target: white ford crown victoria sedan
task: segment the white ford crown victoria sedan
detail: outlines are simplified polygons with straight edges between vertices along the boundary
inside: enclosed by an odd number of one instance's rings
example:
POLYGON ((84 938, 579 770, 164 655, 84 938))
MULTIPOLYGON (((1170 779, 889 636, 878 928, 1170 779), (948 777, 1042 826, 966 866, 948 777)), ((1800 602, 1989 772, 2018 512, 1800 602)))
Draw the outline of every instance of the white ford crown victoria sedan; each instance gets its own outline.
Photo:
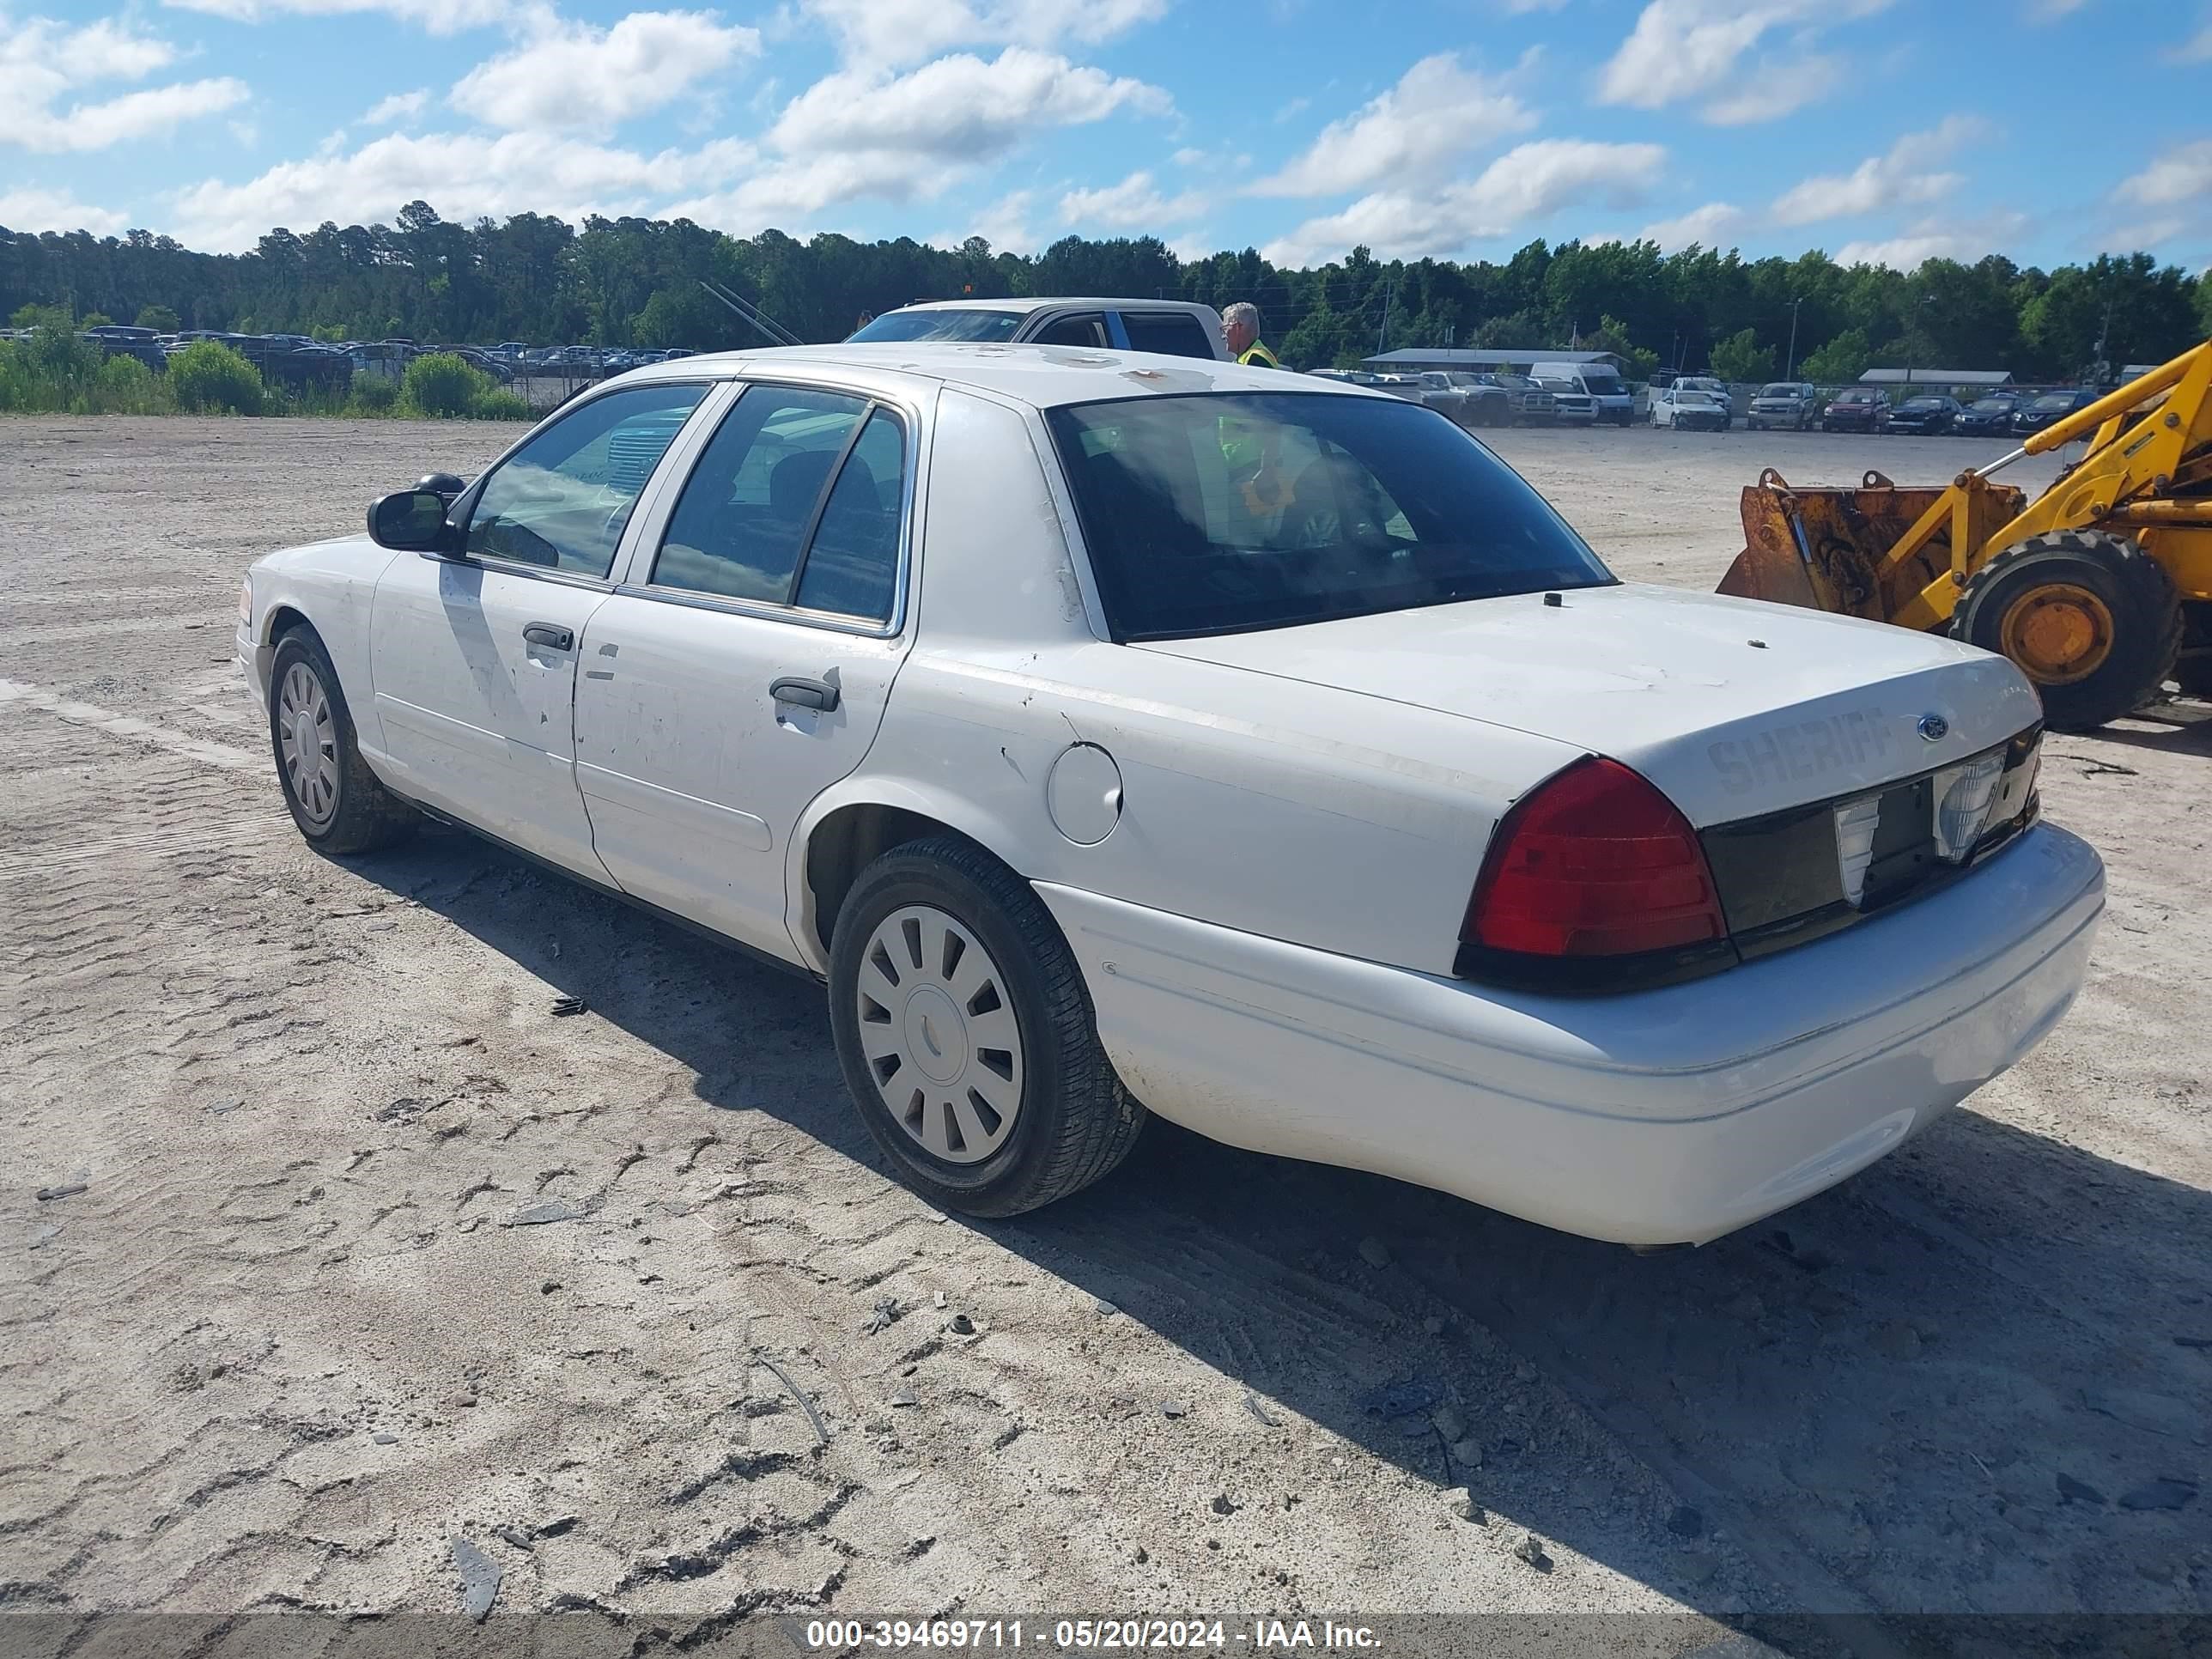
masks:
POLYGON ((1914 633, 1796 610, 1619 582, 1531 487, 1453 422, 1402 398, 1220 362, 1042 347, 890 343, 695 357, 629 373, 558 411, 468 486, 447 477, 377 501, 368 533, 260 559, 242 596, 240 649, 265 699, 281 784, 303 835, 332 854, 367 850, 429 813, 826 981, 834 1039, 857 1109, 902 1175, 940 1205, 984 1216, 1032 1209, 1098 1179, 1127 1153, 1149 1111, 1236 1146, 1387 1173, 1571 1232, 1644 1246, 1705 1242, 1830 1186, 1888 1152, 2029 1050, 2075 996, 2103 904, 2102 866, 2087 844, 2038 818, 2039 701, 2003 659, 1914 633))

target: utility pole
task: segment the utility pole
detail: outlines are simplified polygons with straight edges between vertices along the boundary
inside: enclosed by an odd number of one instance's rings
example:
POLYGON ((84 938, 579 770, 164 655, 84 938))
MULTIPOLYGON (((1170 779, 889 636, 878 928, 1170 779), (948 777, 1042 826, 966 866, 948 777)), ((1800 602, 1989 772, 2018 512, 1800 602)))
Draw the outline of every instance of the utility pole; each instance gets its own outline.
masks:
POLYGON ((1378 333, 1377 356, 1382 356, 1386 349, 1388 321, 1395 291, 1395 284, 1386 284, 1386 301, 1378 333))
POLYGON ((1792 324, 1789 349, 1789 363, 1785 372, 1784 380, 1794 380, 1795 349, 1797 335, 1798 311, 1802 301, 1801 296, 1792 301, 1792 324))

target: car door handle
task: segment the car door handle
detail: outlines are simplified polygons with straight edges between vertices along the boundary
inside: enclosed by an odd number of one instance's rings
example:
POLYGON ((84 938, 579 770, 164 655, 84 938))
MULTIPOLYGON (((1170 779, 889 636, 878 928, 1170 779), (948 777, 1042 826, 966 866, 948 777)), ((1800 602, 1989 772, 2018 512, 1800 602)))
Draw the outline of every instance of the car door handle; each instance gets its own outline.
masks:
POLYGON ((770 689, 772 697, 776 702, 828 712, 836 710, 840 702, 840 692, 836 686, 823 681, 787 677, 780 678, 772 683, 770 689))
POLYGON ((532 623, 523 629, 523 636, 526 642, 558 651, 567 651, 574 646, 574 634, 570 629, 544 623, 532 623))

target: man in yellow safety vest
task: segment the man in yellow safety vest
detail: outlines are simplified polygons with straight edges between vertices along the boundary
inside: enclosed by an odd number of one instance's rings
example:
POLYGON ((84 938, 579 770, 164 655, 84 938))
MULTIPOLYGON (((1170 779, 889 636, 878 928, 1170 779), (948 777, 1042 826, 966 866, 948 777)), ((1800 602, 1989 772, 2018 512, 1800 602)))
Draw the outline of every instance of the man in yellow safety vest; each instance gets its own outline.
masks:
POLYGON ((1240 301, 1230 305, 1223 313, 1224 333, 1231 353, 1240 364, 1279 368, 1283 366, 1267 345, 1260 340, 1261 318, 1257 307, 1250 302, 1240 301))

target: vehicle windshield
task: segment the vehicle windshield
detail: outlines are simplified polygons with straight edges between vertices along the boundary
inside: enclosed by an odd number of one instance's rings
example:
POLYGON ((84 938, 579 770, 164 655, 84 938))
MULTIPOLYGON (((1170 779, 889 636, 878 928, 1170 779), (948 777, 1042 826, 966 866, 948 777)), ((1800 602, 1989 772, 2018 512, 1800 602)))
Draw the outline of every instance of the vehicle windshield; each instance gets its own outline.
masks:
POLYGON ((1766 398, 1792 398, 1799 396, 1799 386, 1786 383, 1774 383, 1763 387, 1759 396, 1766 398))
POLYGON ((894 311, 878 317, 849 337, 850 343, 942 341, 994 343, 1012 340, 1024 319, 1021 312, 963 308, 938 310, 917 309, 894 311))
POLYGON ((1626 395, 1626 386, 1616 374, 1608 370, 1583 370, 1582 377, 1585 388, 1593 394, 1607 396, 1626 395))
POLYGON ((2033 405, 2033 410, 2043 411, 2052 411, 2069 409, 2075 401, 2070 394, 2051 394, 2037 398, 2033 405))
POLYGON ((1858 391, 1850 391, 1841 394, 1837 400, 1839 404, 1873 404, 1881 400, 1878 392, 1858 391))
POLYGON ((1936 410, 1942 407, 1942 400, 1931 398, 1918 398, 1907 400, 1900 408, 1907 411, 1936 410))
POLYGON ((1970 406, 1974 412, 1985 413, 1996 413, 2009 410, 2013 406, 2011 400, 1990 398, 1978 400, 1970 406))
POLYGON ((1479 442, 1437 411, 1410 403, 1319 393, 1270 392, 1155 397, 1056 408, 1046 416, 1073 493, 1108 621, 1116 640, 1159 639, 1248 631, 1541 590, 1609 585, 1616 579, 1534 489, 1479 442))

